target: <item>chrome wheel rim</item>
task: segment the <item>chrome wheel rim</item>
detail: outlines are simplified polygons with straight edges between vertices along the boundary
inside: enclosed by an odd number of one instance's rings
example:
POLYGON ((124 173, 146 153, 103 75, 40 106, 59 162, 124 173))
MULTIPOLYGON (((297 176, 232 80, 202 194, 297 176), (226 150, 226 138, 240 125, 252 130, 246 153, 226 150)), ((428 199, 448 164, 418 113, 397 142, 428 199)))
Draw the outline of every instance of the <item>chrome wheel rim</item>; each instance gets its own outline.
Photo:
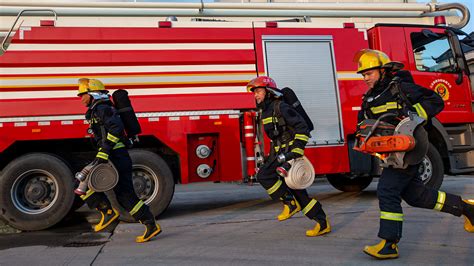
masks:
POLYGON ((51 209, 56 203, 58 199, 58 184, 56 178, 50 173, 41 169, 32 169, 21 174, 14 182, 10 191, 12 202, 16 209, 25 214, 41 214, 51 209))

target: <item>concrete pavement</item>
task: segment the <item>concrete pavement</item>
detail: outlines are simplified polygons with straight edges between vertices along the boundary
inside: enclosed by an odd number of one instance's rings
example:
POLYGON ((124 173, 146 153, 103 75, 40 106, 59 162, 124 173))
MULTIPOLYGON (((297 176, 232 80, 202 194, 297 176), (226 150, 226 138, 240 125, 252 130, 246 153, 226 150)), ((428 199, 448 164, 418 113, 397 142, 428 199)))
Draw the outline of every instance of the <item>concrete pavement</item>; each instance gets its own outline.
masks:
MULTIPOLYGON (((316 264, 361 265, 382 263, 362 253, 364 245, 378 242, 377 234, 379 211, 375 193, 376 181, 362 193, 341 193, 324 182, 318 182, 309 189, 310 194, 321 201, 334 231, 326 236, 311 238, 305 236, 305 231, 315 224, 301 214, 283 222, 278 222, 275 217, 281 209, 280 203, 271 201, 259 185, 251 186, 235 184, 214 184, 206 183, 177 186, 175 197, 167 213, 159 219, 163 232, 154 241, 141 244, 134 243, 134 237, 142 233, 143 225, 122 223, 117 226, 112 234, 103 233, 91 241, 100 244, 96 246, 71 247, 46 245, 32 245, 0 250, 0 265, 147 265, 154 264, 177 265, 295 265, 316 264)), ((418 264, 474 265, 474 235, 463 231, 463 219, 430 210, 415 209, 404 204, 405 219, 403 239, 399 246, 401 255, 399 259, 382 262, 389 265, 418 264)), ((467 177, 447 177, 441 190, 474 198, 474 179, 467 177)), ((81 235, 85 240, 92 236, 86 232, 81 235)))

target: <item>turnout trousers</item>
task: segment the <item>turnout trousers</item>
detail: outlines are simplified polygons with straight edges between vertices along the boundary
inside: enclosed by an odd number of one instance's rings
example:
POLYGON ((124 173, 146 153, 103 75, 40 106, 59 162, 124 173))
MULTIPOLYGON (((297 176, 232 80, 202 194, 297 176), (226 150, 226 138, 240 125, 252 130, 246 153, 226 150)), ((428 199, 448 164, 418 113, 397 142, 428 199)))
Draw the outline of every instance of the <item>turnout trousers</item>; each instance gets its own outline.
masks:
POLYGON ((266 190, 272 199, 281 201, 284 203, 294 199, 300 204, 303 214, 309 218, 325 224, 326 222, 326 215, 322 208, 321 203, 315 199, 311 199, 305 189, 301 190, 296 190, 289 188, 286 184, 284 179, 277 174, 276 169, 279 165, 279 164, 275 157, 270 157, 264 165, 259 170, 257 174, 257 180, 266 190))
MULTIPOLYGON (((147 205, 137 197, 133 186, 132 173, 132 162, 128 152, 125 148, 120 148, 111 151, 109 158, 116 168, 119 174, 119 180, 117 184, 113 189, 115 193, 118 203, 136 219, 136 220, 145 223, 155 220, 147 205)), ((104 192, 99 193, 88 189, 86 195, 80 196, 90 208, 101 210, 101 211, 110 209, 113 207, 104 192)))
POLYGON ((398 242, 402 236, 403 213, 401 205, 401 199, 405 200, 410 206, 435 210, 452 214, 456 216, 461 216, 462 212, 462 201, 461 197, 430 188, 424 185, 422 181, 416 177, 420 165, 413 165, 405 169, 384 168, 377 187, 377 193, 381 215, 380 216, 380 227, 378 235, 380 238, 388 240, 392 242, 398 242))

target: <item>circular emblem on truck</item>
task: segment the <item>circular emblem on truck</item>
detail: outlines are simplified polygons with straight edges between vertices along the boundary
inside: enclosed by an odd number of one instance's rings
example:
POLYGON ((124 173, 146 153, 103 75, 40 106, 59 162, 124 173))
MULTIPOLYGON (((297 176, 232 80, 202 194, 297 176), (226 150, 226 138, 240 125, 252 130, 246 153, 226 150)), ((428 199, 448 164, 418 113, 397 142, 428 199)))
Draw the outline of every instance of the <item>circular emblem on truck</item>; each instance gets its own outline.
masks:
POLYGON ((449 99, 449 92, 448 88, 445 84, 441 83, 438 83, 435 88, 435 92, 439 94, 442 98, 445 101, 449 99))
POLYGON ((444 101, 447 101, 449 98, 449 88, 451 88, 451 84, 447 81, 443 79, 437 79, 431 83, 430 86, 435 92, 441 96, 444 101))

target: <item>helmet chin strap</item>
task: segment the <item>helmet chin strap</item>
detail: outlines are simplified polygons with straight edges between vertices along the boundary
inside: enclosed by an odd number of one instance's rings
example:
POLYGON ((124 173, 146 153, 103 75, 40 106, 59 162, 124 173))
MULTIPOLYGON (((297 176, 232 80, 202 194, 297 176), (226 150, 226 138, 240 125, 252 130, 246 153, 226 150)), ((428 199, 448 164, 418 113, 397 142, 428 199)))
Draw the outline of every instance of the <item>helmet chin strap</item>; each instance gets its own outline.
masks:
POLYGON ((262 109, 262 110, 266 109, 267 106, 269 106, 273 99, 274 98, 269 97, 265 97, 263 101, 261 103, 257 103, 257 108, 262 109))
POLYGON ((386 69, 381 68, 377 69, 379 70, 380 75, 379 79, 375 82, 374 87, 375 88, 379 86, 383 80, 387 77, 387 73, 388 73, 386 69))

